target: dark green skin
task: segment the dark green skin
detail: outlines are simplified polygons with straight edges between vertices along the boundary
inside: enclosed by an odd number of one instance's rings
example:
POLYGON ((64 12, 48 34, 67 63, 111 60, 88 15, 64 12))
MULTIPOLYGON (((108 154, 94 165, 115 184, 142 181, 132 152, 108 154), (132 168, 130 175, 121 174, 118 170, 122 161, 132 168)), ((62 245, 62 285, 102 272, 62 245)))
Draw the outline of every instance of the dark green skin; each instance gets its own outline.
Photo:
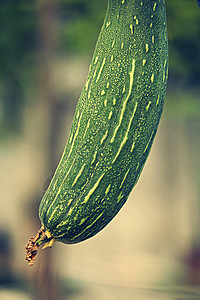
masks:
POLYGON ((143 0, 145 1, 131 0, 120 1, 116 0, 109 0, 107 12, 101 32, 98 39, 86 84, 79 99, 66 148, 53 178, 40 204, 39 213, 41 222, 57 241, 69 244, 80 242, 95 235, 109 223, 125 203, 140 175, 154 139, 162 112, 166 92, 168 59, 167 36, 165 6, 164 1, 143 0))

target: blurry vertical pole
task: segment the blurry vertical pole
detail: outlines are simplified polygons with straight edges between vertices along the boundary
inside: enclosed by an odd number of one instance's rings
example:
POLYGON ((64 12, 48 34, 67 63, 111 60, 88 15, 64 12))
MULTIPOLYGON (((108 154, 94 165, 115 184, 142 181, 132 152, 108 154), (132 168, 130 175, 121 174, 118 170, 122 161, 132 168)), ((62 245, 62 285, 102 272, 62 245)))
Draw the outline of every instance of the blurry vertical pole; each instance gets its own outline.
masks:
POLYGON ((57 164, 56 153, 56 148, 58 132, 59 117, 59 104, 58 97, 56 91, 53 74, 53 64, 55 56, 56 44, 56 21, 55 23, 56 0, 38 0, 39 27, 39 60, 40 82, 40 89, 43 102, 42 105, 46 106, 46 112, 48 113, 47 120, 48 124, 47 125, 48 131, 47 135, 48 137, 46 157, 47 170, 48 174, 52 174, 57 164))
MULTIPOLYGON (((57 141, 56 139, 57 135, 58 114, 58 101, 55 88, 54 89, 53 70, 53 64, 55 53, 56 39, 55 16, 55 0, 37 0, 38 10, 39 34, 39 55, 40 95, 41 107, 44 111, 44 121, 46 141, 44 141, 44 170, 47 175, 47 177, 54 172, 57 163, 56 159, 55 148, 57 141)), ((55 279, 55 275, 53 271, 52 256, 51 248, 49 251, 40 251, 40 259, 39 266, 35 274, 36 294, 38 300, 59 300, 57 281, 55 279)))

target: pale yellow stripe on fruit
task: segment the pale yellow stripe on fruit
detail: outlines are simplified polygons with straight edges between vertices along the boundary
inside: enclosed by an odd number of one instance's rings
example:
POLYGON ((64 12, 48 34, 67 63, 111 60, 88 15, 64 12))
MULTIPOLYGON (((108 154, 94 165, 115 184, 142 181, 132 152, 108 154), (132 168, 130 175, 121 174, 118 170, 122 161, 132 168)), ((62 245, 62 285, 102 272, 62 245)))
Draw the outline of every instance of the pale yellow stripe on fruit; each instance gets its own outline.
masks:
POLYGON ((135 141, 133 141, 131 149, 131 153, 132 152, 135 146, 135 141))
POLYGON ((168 69, 167 67, 166 74, 166 80, 168 77, 168 69))
POLYGON ((100 57, 96 56, 94 62, 94 64, 96 64, 98 60, 98 58, 100 57))
POLYGON ((133 25, 131 23, 130 27, 131 33, 133 36, 133 25))
POLYGON ((62 186, 65 180, 68 176, 68 175, 70 172, 74 163, 75 159, 74 159, 70 167, 61 183, 59 188, 55 196, 55 197, 49 207, 47 211, 47 215, 48 214, 51 208, 55 202, 61 191, 62 186))
MULTIPOLYGON (((68 220, 64 220, 66 221, 62 221, 55 227, 57 228, 61 227, 69 222, 68 220)), ((63 233, 61 236, 64 235, 63 233)))
POLYGON ((69 217, 71 215, 74 208, 74 206, 70 208, 67 214, 69 217))
POLYGON ((143 64, 142 62, 143 66, 146 64, 146 59, 143 59, 143 64))
POLYGON ((127 96, 124 102, 123 103, 121 112, 118 125, 117 126, 115 129, 115 130, 110 142, 113 143, 114 140, 118 130, 121 125, 123 117, 126 107, 127 102, 131 94, 133 84, 133 80, 135 68, 135 59, 133 59, 132 64, 132 69, 130 73, 129 72, 130 78, 129 91, 127 96))
POLYGON ((138 162, 135 172, 138 170, 140 164, 138 163, 140 162, 138 162))
POLYGON ((93 159, 91 162, 91 164, 95 161, 97 153, 97 149, 94 154, 93 159))
POLYGON ((110 26, 111 22, 107 22, 106 24, 106 28, 108 28, 110 26))
MULTIPOLYGON (((68 220, 64 220, 59 223, 56 227, 57 228, 62 227, 62 226, 67 224, 69 220, 67 219, 68 220)), ((67 214, 68 216, 71 215, 72 212, 74 207, 70 208, 68 213, 67 214)), ((60 235, 62 236, 65 234, 60 235)))
MULTIPOLYGON (((56 235, 56 238, 60 238, 64 236, 66 233, 63 233, 59 235, 56 235)), ((71 226, 69 226, 66 231, 66 232, 70 230, 71 226)))
POLYGON ((115 38, 112 43, 111 48, 113 48, 115 43, 115 38))
POLYGON ((88 73, 90 73, 91 69, 91 65, 93 64, 90 64, 89 67, 88 73))
MULTIPOLYGON (((74 136, 72 133, 69 139, 69 140, 70 145, 74 136)), ((78 119, 80 114, 79 109, 77 112, 76 119, 78 119)))
POLYGON ((122 141, 122 143, 121 143, 117 153, 115 157, 112 162, 113 164, 119 155, 122 149, 122 148, 126 142, 128 138, 128 134, 130 130, 131 124, 135 114, 137 107, 137 101, 134 108, 134 110, 133 115, 131 117, 129 121, 129 122, 126 133, 122 141))
POLYGON ((91 88, 88 93, 88 99, 90 99, 91 93, 91 88))
POLYGON ((110 190, 111 186, 111 185, 110 183, 106 189, 105 194, 106 196, 110 190))
POLYGON ((160 95, 158 95, 157 102, 156 103, 156 107, 158 104, 160 99, 160 95))
POLYGON ((76 118, 78 119, 80 114, 80 111, 78 109, 76 118))
POLYGON ((121 191, 119 195, 117 198, 117 204, 123 197, 123 195, 121 191))
POLYGON ((150 100, 146 107, 146 111, 148 111, 150 106, 152 102, 150 100))
POLYGON ((110 120, 112 116, 113 112, 111 110, 108 117, 109 121, 110 120))
POLYGON ((99 215, 98 216, 89 226, 88 226, 81 232, 75 236, 74 236, 72 240, 76 239, 77 237, 81 235, 87 230, 94 225, 103 214, 105 212, 103 212, 99 215))
POLYGON ((88 129, 90 125, 90 120, 89 118, 85 129, 85 131, 82 139, 84 139, 88 129))
POLYGON ((69 143, 71 144, 72 140, 74 135, 72 133, 69 139, 69 143))
POLYGON ((72 188, 74 186, 81 175, 85 166, 85 164, 83 164, 80 170, 79 171, 79 172, 76 177, 72 185, 72 188))
POLYGON ((85 197, 84 201, 81 202, 81 204, 86 203, 89 199, 91 196, 95 191, 99 185, 99 184, 101 180, 105 174, 103 173, 96 182, 93 187, 85 197))
POLYGON ((165 68, 166 68, 167 60, 165 58, 164 67, 165 68))
POLYGON ((163 82, 164 82, 166 78, 166 74, 165 67, 166 69, 167 60, 165 58, 164 67, 163 78, 163 82))
POLYGON ((52 189, 54 191, 57 185, 58 178, 57 177, 56 181, 55 181, 53 186, 52 189))
POLYGON ((58 206, 57 206, 52 213, 50 217, 49 217, 47 222, 50 223, 54 215, 57 211, 58 210, 58 206))
POLYGON ((127 176, 130 170, 130 167, 125 174, 125 175, 119 188, 121 188, 122 187, 127 176))
POLYGON ((89 81, 91 80, 87 80, 85 86, 86 92, 88 89, 89 81))
POLYGON ((145 148, 143 152, 143 153, 146 152, 147 149, 151 141, 152 137, 154 133, 154 130, 151 134, 151 135, 145 148))
POLYGON ((100 142, 100 144, 102 144, 106 138, 108 134, 108 130, 106 130, 106 131, 102 138, 100 142))
POLYGON ((166 74, 164 70, 163 75, 163 82, 164 82, 166 78, 166 74))
POLYGON ((93 79, 94 79, 96 75, 97 70, 96 68, 93 75, 93 79))
MULTIPOLYGON (((61 227, 68 223, 70 221, 68 219, 64 221, 60 221, 62 222, 60 223, 55 227, 57 228, 61 227)), ((73 208, 70 208, 69 213, 68 211, 67 215, 70 216, 73 210, 73 208)))
POLYGON ((80 123, 82 115, 83 112, 82 112, 79 119, 76 131, 74 135, 74 138, 69 152, 68 157, 69 157, 72 151, 74 144, 75 141, 77 136, 78 136, 80 125, 80 123))
MULTIPOLYGON (((67 206, 67 207, 70 206, 70 205, 73 200, 73 199, 72 197, 69 201, 68 199, 67 206)), ((65 205, 66 205, 66 204, 65 203, 65 205)))
POLYGON ((81 226, 88 218, 87 216, 86 218, 82 218, 79 224, 81 226))
POLYGON ((106 60, 105 56, 103 60, 103 61, 98 74, 97 76, 96 83, 99 79, 104 66, 106 60))

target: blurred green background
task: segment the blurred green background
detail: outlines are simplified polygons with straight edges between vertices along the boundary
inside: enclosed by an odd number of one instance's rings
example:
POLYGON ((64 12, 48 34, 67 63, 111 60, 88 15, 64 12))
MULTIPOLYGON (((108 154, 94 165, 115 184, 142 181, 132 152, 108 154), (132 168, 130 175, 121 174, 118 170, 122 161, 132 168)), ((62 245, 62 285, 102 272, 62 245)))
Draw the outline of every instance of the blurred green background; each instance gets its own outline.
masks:
POLYGON ((163 115, 151 153, 138 184, 133 191, 127 203, 113 221, 100 233, 95 237, 78 245, 70 246, 58 244, 51 249, 40 250, 34 266, 29 268, 25 260, 25 245, 30 237, 35 235, 40 226, 38 218, 38 205, 59 160, 67 139, 76 104, 87 75, 89 65, 106 10, 107 0, 1 0, 0 5, 0 185, 1 194, 0 225, 0 300, 25 299, 57 300, 102 299, 153 299, 176 299, 182 295, 182 299, 199 299, 198 288, 200 284, 200 234, 199 230, 200 216, 200 68, 200 13, 196 1, 180 0, 166 0, 169 46, 169 75, 167 95, 163 115), (150 289, 138 289, 145 286, 150 289))

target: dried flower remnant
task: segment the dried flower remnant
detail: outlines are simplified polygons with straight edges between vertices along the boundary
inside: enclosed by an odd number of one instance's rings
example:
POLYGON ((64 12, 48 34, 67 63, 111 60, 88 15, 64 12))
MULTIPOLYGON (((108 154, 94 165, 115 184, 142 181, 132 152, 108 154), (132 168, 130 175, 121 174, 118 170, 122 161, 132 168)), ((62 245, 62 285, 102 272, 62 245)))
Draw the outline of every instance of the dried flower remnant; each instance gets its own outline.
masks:
POLYGON ((52 247, 55 241, 49 232, 42 226, 34 237, 30 238, 28 242, 25 247, 27 255, 26 256, 25 260, 27 260, 30 267, 31 266, 33 265, 40 245, 45 244, 43 248, 43 249, 47 247, 52 247))

